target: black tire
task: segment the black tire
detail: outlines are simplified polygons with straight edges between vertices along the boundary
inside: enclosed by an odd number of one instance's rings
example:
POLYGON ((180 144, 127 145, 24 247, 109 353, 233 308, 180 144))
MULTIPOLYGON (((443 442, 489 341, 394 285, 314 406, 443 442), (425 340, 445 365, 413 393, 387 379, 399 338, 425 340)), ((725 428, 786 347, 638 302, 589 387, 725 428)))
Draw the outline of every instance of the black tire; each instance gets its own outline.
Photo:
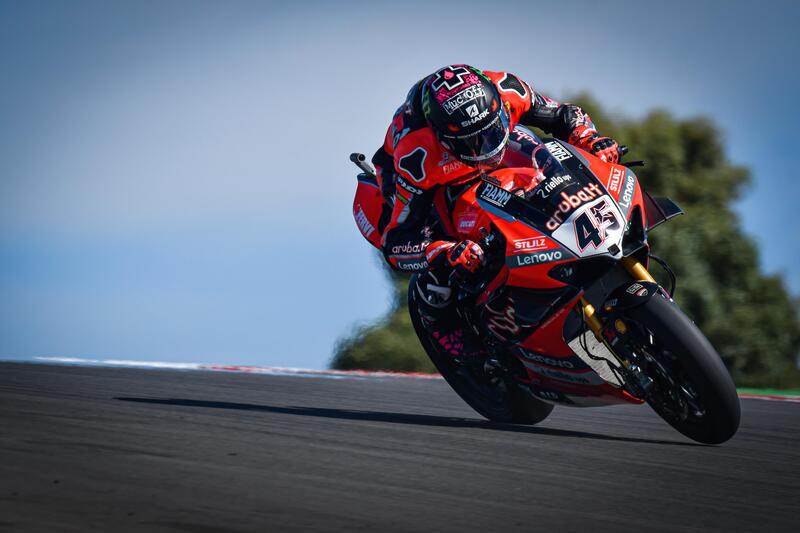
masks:
POLYGON ((647 402, 668 423, 682 434, 696 441, 707 444, 720 444, 730 439, 738 429, 740 421, 740 404, 733 380, 716 351, 696 325, 682 312, 678 306, 661 295, 656 293, 646 304, 627 311, 627 316, 652 334, 654 351, 662 350, 662 355, 654 354, 657 360, 669 359, 670 378, 684 388, 675 394, 689 399, 688 403, 693 408, 686 408, 680 415, 676 414, 674 398, 664 394, 663 379, 661 388, 657 380, 654 394, 648 394, 647 402), (669 356, 663 354, 663 349, 669 352, 669 356))
POLYGON ((431 339, 421 321, 415 299, 414 285, 416 276, 411 279, 409 294, 409 313, 416 333, 424 349, 436 368, 451 387, 466 403, 482 416, 493 422, 533 425, 543 421, 553 409, 553 405, 540 400, 525 390, 520 390, 512 378, 495 379, 493 383, 476 378, 467 367, 454 362, 450 356, 441 352, 438 347, 431 339))

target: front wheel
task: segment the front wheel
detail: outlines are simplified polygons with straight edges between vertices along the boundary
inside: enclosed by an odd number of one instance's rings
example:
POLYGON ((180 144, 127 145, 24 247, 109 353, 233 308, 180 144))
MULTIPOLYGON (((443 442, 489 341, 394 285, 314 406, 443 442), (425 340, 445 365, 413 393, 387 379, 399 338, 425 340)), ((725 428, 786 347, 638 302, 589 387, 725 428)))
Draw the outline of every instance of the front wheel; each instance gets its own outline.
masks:
POLYGON ((727 441, 736 433, 740 420, 740 405, 734 383, 716 351, 700 330, 680 309, 677 305, 660 294, 656 294, 645 304, 627 311, 626 317, 639 326, 632 348, 640 357, 645 375, 653 381, 646 394, 646 401, 662 418, 681 433, 696 441, 707 444, 717 444, 727 441))
POLYGON ((488 376, 479 369, 454 361, 452 356, 443 352, 431 338, 420 318, 416 301, 416 291, 413 289, 416 276, 412 278, 409 292, 409 313, 416 333, 427 354, 439 372, 458 395, 472 408, 490 421, 503 423, 536 424, 545 419, 553 409, 552 405, 535 398, 531 393, 518 387, 513 377, 500 378, 488 376))

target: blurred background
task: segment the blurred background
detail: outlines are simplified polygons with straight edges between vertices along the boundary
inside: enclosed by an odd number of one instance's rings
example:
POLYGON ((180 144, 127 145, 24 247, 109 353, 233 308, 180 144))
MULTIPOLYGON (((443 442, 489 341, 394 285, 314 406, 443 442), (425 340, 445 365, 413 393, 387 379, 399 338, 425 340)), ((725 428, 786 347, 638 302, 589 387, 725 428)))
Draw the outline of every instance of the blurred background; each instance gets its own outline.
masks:
MULTIPOLYGON (((60 356, 325 368, 340 341, 393 310, 393 284, 351 218, 356 169, 347 159, 354 150, 371 155, 381 142, 391 117, 413 82, 448 63, 465 62, 485 69, 513 71, 551 99, 583 101, 596 112, 596 122, 630 141, 633 156, 656 157, 680 144, 682 152, 663 157, 700 175, 704 156, 720 172, 699 187, 725 189, 709 201, 696 191, 677 191, 695 199, 695 213, 725 211, 691 253, 704 253, 719 227, 721 244, 745 236, 742 246, 721 247, 736 267, 715 284, 749 284, 744 293, 704 303, 743 313, 740 322, 752 325, 775 312, 781 321, 747 331, 747 336, 765 334, 758 351, 768 352, 776 334, 784 333, 777 356, 785 363, 796 356, 800 229, 795 204, 800 192, 795 174, 800 76, 791 59, 798 51, 799 6, 794 2, 625 2, 603 1, 442 2, 86 1, 0 1, 0 360, 60 356), (680 133, 695 132, 712 152, 694 153, 680 133), (757 306, 747 299, 762 293, 757 306), (636 139, 648 146, 637 153, 636 139)), ((681 232, 663 241, 676 254, 691 235, 691 217, 683 217, 681 232)), ((734 341, 723 354, 730 365, 743 345, 734 341)), ((669 173, 651 176, 655 187, 669 188, 669 173)), ((713 283, 713 262, 696 279, 713 283)))

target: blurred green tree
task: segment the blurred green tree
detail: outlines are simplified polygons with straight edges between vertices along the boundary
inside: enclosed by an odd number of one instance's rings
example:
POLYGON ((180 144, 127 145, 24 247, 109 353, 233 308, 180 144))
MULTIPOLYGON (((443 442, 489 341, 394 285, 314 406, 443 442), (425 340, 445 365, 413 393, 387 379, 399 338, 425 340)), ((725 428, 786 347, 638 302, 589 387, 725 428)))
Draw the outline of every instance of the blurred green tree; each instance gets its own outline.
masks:
MULTIPOLYGON (((727 159, 720 131, 706 118, 678 119, 665 111, 655 111, 638 121, 611 119, 589 95, 583 94, 572 100, 589 112, 600 131, 631 147, 628 160, 645 159, 648 165, 636 171, 643 185, 653 195, 671 197, 687 214, 655 229, 650 236, 653 252, 666 260, 676 273, 678 280, 676 299, 718 350, 739 386, 795 387, 800 385, 800 374, 796 364, 800 339, 799 304, 793 300, 780 276, 762 274, 759 269, 758 249, 753 239, 743 233, 739 217, 731 206, 745 191, 751 179, 749 169, 731 164, 727 159)), ((394 273, 386 268, 394 287, 394 303, 387 315, 374 324, 359 328, 336 346, 332 366, 341 369, 374 369, 405 371, 434 371, 410 324, 406 302, 408 277, 394 273)))

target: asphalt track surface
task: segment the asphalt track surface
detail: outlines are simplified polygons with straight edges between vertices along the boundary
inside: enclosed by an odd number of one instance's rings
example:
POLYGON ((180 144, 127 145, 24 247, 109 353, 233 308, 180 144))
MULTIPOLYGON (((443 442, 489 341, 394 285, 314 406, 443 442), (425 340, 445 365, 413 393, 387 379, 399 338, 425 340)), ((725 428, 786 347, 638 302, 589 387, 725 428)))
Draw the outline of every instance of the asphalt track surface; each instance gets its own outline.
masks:
POLYGON ((535 427, 493 425, 472 412, 442 381, 394 378, 354 380, 5 363, 0 365, 0 531, 141 531, 213 533, 255 531, 661 531, 800 531, 800 404, 743 399, 743 421, 739 433, 723 446, 697 446, 667 426, 645 406, 582 409, 556 408, 548 420, 535 427))

